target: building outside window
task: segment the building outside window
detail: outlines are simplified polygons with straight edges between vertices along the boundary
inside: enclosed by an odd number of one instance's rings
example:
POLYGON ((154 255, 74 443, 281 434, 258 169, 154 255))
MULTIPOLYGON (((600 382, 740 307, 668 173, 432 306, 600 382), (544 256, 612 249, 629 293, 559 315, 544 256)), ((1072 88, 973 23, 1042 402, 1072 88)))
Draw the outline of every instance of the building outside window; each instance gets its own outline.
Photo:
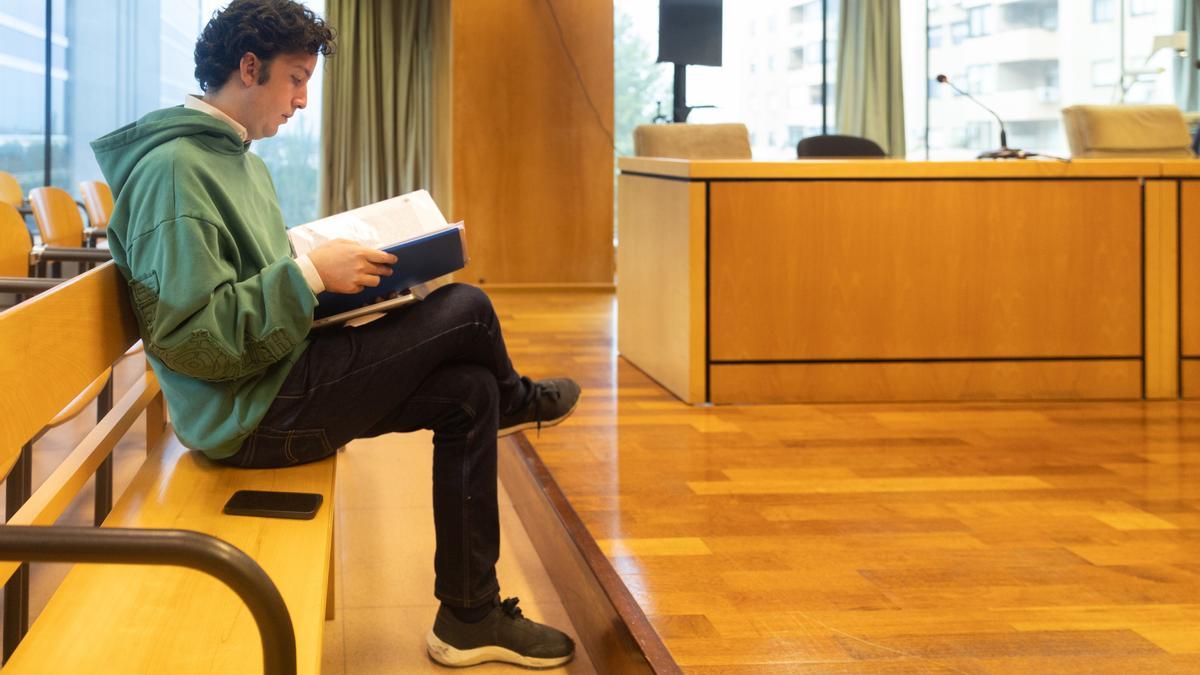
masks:
MULTIPOLYGON (((824 121, 832 134, 835 113, 831 94, 822 96, 822 80, 827 80, 829 94, 835 91, 837 16, 836 0, 823 3, 818 0, 756 0, 752 2, 724 2, 723 67, 688 66, 688 105, 710 104, 716 108, 692 110, 689 123, 742 122, 750 129, 753 156, 762 159, 794 158, 797 134, 820 135, 824 121), (782 56, 776 70, 753 72, 753 54, 764 49, 782 56), (751 26, 782 26, 772 34, 752 33, 751 26), (801 91, 799 98, 787 92, 801 91), (829 15, 822 18, 823 5, 829 15)), ((614 9, 619 27, 623 15, 631 18, 630 32, 638 34, 646 48, 632 58, 645 68, 663 69, 666 88, 670 91, 670 65, 652 63, 657 50, 658 3, 647 0, 616 0, 614 9)), ((615 56, 616 90, 619 94, 630 87, 621 74, 629 69, 630 52, 621 53, 622 35, 616 35, 618 50, 615 56)), ((616 132, 617 148, 621 149, 623 136, 632 134, 633 120, 627 129, 618 123, 616 132)), ((650 123, 650 116, 642 115, 637 122, 650 123)), ((619 106, 616 112, 619 121, 623 116, 619 106)))
POLYGON ((797 47, 790 50, 789 69, 795 70, 803 68, 806 64, 806 52, 804 47, 797 47))
POLYGON ((968 37, 981 37, 991 34, 991 6, 978 6, 969 8, 967 12, 968 37))
POLYGON ((966 86, 965 90, 972 94, 982 94, 993 90, 994 71, 995 67, 991 64, 978 64, 967 66, 965 73, 966 86))
POLYGON ((959 45, 963 43, 969 35, 969 24, 965 21, 957 21, 950 25, 951 40, 953 45, 959 45))
MULTIPOLYGON (((988 112, 932 81, 938 73, 947 73, 955 83, 995 110, 1005 121, 1011 147, 1064 156, 1068 151, 1061 120, 1061 108, 1075 104, 1107 104, 1116 101, 1118 37, 1115 19, 1116 0, 1065 2, 1058 0, 1000 0, 982 4, 976 0, 945 0, 938 6, 901 2, 902 19, 911 31, 951 30, 977 8, 990 9, 989 30, 996 39, 930 46, 926 54, 907 50, 904 55, 907 142, 911 158, 968 159, 998 143, 988 135, 982 143, 977 131, 966 132, 967 123, 994 121, 988 112), (909 103, 909 93, 925 89, 928 94, 928 119, 923 99, 909 103)), ((1141 66, 1155 35, 1173 31, 1173 2, 1153 2, 1153 12, 1125 22, 1126 51, 1129 64, 1141 66)), ((1125 99, 1130 102, 1169 102, 1173 100, 1173 58, 1164 52, 1151 61, 1150 66, 1162 66, 1167 72, 1146 78, 1131 88, 1125 99)))
POLYGON ((1129 0, 1129 12, 1131 16, 1142 16, 1154 14, 1157 8, 1157 4, 1156 0, 1129 0))
POLYGON ((944 28, 941 26, 930 26, 927 31, 927 37, 928 47, 932 49, 942 47, 943 39, 944 28))
POLYGON ((1115 85, 1118 77, 1115 60, 1111 59, 1104 59, 1093 61, 1091 65, 1091 82, 1093 87, 1111 87, 1115 85))

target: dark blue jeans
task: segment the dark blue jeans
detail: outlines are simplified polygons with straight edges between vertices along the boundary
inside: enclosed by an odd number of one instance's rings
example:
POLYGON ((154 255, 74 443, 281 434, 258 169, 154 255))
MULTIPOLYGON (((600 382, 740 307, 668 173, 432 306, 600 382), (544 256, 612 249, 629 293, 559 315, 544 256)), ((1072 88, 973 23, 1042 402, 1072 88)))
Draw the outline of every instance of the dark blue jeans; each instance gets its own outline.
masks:
POLYGON ((497 489, 497 433, 499 415, 514 412, 532 395, 529 381, 514 372, 504 343, 499 322, 487 294, 472 286, 453 284, 439 288, 422 301, 391 311, 386 317, 358 328, 330 328, 314 331, 309 347, 295 365, 263 420, 235 455, 224 461, 230 465, 252 468, 282 467, 322 459, 353 439, 421 429, 434 430, 433 503, 436 535, 435 596, 450 606, 475 606, 499 593, 495 567, 499 552, 497 489))

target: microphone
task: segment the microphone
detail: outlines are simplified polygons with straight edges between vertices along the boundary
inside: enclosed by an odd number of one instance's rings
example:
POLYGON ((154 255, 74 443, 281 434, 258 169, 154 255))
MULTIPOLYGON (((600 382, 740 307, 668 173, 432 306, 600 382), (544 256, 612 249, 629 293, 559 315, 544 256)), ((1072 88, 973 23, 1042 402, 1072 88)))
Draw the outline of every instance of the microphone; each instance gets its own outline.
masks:
POLYGON ((976 99, 967 92, 960 89, 944 74, 938 74, 936 78, 937 82, 948 85, 959 94, 966 97, 992 115, 1000 125, 1000 148, 997 150, 984 152, 979 155, 978 159, 1022 159, 1027 157, 1036 156, 1036 154, 1017 149, 1012 149, 1007 146, 1007 138, 1005 126, 999 115, 976 99))

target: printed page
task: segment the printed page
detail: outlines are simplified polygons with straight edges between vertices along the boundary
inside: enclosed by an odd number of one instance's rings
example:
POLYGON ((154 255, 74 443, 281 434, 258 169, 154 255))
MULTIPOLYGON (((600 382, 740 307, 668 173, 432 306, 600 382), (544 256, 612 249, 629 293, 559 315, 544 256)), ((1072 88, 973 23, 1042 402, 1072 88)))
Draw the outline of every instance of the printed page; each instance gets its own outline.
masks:
POLYGON ((381 248, 445 229, 449 226, 440 210, 427 191, 419 190, 292 228, 288 232, 297 256, 304 255, 313 249, 329 241, 340 238, 357 241, 366 246, 381 248))

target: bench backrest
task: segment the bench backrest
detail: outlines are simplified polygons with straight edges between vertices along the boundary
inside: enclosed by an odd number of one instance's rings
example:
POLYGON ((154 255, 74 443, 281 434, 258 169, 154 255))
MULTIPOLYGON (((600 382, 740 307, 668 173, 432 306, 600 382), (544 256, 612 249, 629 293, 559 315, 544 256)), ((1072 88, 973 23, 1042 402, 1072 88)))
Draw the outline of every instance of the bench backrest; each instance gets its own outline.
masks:
POLYGON ((136 322, 123 279, 111 261, 33 298, 0 313, 0 472, 6 473, 17 459, 22 445, 35 436, 139 339, 136 322))

